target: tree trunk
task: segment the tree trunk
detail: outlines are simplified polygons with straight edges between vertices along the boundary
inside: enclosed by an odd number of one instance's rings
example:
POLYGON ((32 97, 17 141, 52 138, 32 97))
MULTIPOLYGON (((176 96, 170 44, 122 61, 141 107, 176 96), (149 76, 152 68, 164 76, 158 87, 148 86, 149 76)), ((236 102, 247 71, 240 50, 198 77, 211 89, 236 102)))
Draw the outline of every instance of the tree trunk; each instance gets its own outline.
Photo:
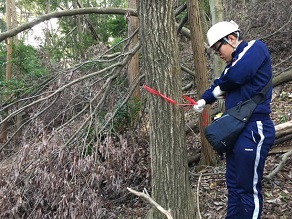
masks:
MULTIPOLYGON (((195 82, 197 90, 199 97, 208 87, 208 81, 206 65, 205 55, 203 43, 203 39, 199 12, 198 1, 194 0, 188 0, 188 9, 190 29, 191 35, 191 39, 193 51, 194 61, 195 66, 196 78, 195 82)), ((215 153, 209 144, 204 135, 204 130, 207 123, 210 123, 210 108, 207 106, 203 113, 204 114, 200 114, 200 133, 202 146, 202 150, 201 163, 205 165, 210 165, 215 163, 216 157, 215 153)))
MULTIPOLYGON (((129 64, 128 69, 128 73, 129 89, 131 90, 133 87, 139 76, 139 62, 138 53, 136 53, 132 58, 129 64)), ((130 37, 138 28, 138 21, 139 23, 137 16, 131 16, 131 15, 127 18, 128 24, 128 36, 130 37)), ((140 90, 138 86, 137 86, 134 91, 131 97, 132 101, 135 101, 140 100, 140 90)), ((132 49, 138 42, 138 34, 135 34, 132 39, 129 49, 132 49)), ((136 9, 137 7, 136 0, 128 0, 128 4, 129 8, 136 9)))
MULTIPOLYGON (((16 135, 15 136, 15 144, 19 144, 21 137, 21 128, 20 128, 22 124, 22 114, 18 114, 16 117, 15 127, 15 131, 17 131, 16 135)), ((15 0, 11 0, 11 29, 17 27, 17 14, 16 9, 15 0)), ((18 66, 14 66, 14 74, 16 79, 19 80, 20 80, 21 77, 20 72, 20 68, 19 70, 18 66)), ((13 44, 17 46, 18 45, 18 41, 17 37, 13 37, 13 44)), ((20 108, 21 106, 20 102, 19 104, 18 102, 17 107, 20 108)))
MULTIPOLYGON (((73 51, 76 56, 82 56, 80 57, 84 58, 84 54, 80 49, 79 45, 81 41, 81 36, 82 30, 81 25, 82 27, 81 21, 81 17, 80 15, 76 15, 73 19, 75 20, 77 29, 74 32, 74 36, 75 46, 73 48, 74 51, 73 51)), ((73 7, 74 9, 78 9, 78 0, 73 0, 73 7)))
MULTIPOLYGON (((7 47, 6 60, 6 81, 8 81, 11 79, 12 71, 12 65, 11 61, 12 53, 12 37, 8 37, 10 38, 7 38, 7 44, 6 49, 7 47)), ((11 13, 12 12, 11 7, 11 0, 7 0, 6 3, 6 24, 7 30, 10 30, 12 26, 11 13)), ((2 124, 0 128, 0 142, 4 142, 7 138, 8 131, 8 121, 7 121, 3 123, 2 124)), ((8 114, 8 110, 6 110, 5 109, 4 114, 8 114)), ((8 98, 4 96, 4 99, 8 98)))
MULTIPOLYGON (((50 53, 49 48, 51 48, 50 29, 50 20, 49 20, 45 22, 47 29, 46 27, 45 34, 45 67, 48 68, 49 68, 50 64, 50 53)), ((51 0, 48 0, 46 3, 46 14, 50 13, 51 11, 50 7, 51 5, 51 0)))
MULTIPOLYGON (((12 71, 12 65, 11 61, 12 51, 12 37, 11 37, 7 39, 7 50, 6 63, 7 61, 6 68, 6 81, 9 81, 11 79, 12 71)), ((10 30, 12 26, 11 15, 12 10, 11 9, 11 0, 7 0, 6 3, 6 24, 7 30, 10 30)))
MULTIPOLYGON (((224 12, 222 0, 209 0, 210 9, 211 15, 212 25, 214 25, 216 23, 224 20, 224 12)), ((219 56, 215 55, 214 60, 214 73, 215 77, 219 77, 221 74, 225 65, 225 63, 221 60, 219 56)))
POLYGON ((205 11, 203 6, 200 6, 204 3, 201 1, 199 1, 199 6, 200 16, 202 31, 203 36, 206 36, 209 25, 208 24, 208 20, 206 15, 206 11, 205 11))
MULTIPOLYGON (((174 219, 192 219, 196 218, 196 204, 191 190, 188 171, 187 152, 185 143, 184 122, 184 113, 181 107, 173 105, 154 95, 149 95, 150 137, 151 169, 152 179, 152 198, 165 209, 170 209, 174 219)), ((142 58, 147 85, 170 97, 178 101, 182 101, 182 85, 177 40, 173 10, 173 0, 168 0, 164 1, 139 1, 139 32, 141 40, 143 57, 142 58)), ((151 209, 147 217, 149 219, 165 219, 164 215, 156 209, 151 209)))
MULTIPOLYGON (((224 13, 223 4, 222 0, 209 0, 210 10, 211 15, 212 25, 216 24, 216 23, 224 20, 224 13)), ((221 59, 220 57, 214 54, 213 70, 214 74, 214 78, 216 78, 220 76, 224 68, 225 64, 221 59)), ((223 112, 224 110, 224 100, 219 100, 218 103, 218 110, 219 112, 223 112)))

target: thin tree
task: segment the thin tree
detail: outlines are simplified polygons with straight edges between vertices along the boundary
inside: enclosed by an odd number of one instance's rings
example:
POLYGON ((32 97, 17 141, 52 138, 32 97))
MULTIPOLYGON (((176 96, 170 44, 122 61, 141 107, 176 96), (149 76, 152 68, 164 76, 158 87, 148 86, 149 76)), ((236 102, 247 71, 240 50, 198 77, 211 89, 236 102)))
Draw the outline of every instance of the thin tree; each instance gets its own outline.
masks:
MULTIPOLYGON (((224 20, 224 13, 223 4, 222 0, 209 0, 210 9, 212 25, 213 25, 216 23, 224 20)), ((214 78, 216 78, 220 76, 224 68, 225 64, 221 59, 220 57, 215 55, 213 64, 214 78)), ((224 100, 218 100, 218 112, 222 112, 224 109, 224 100)))
MULTIPOLYGON (((129 89, 132 89, 139 76, 139 62, 138 51, 132 58, 129 64, 128 69, 128 73, 129 89)), ((129 13, 126 17, 128 25, 128 36, 130 37, 134 34, 130 45, 130 49, 134 48, 135 46, 138 42, 138 35, 137 33, 135 34, 138 28, 138 24, 139 22, 137 16, 133 16, 129 13)), ((140 100, 140 90, 138 86, 137 86, 134 91, 131 97, 131 101, 135 104, 135 101, 140 100)), ((128 7, 136 10, 137 6, 136 0, 128 0, 128 7)))
MULTIPOLYGON (((224 20, 224 12, 222 0, 209 0, 210 9, 212 25, 213 25, 216 23, 224 20)), ((224 67, 224 62, 217 56, 215 56, 214 59, 214 73, 215 77, 219 77, 224 67)))
MULTIPOLYGON (((6 75, 5 79, 7 83, 10 79, 11 81, 12 71, 12 64, 11 60, 12 56, 12 47, 13 39, 12 37, 8 37, 6 43, 7 41, 6 50, 7 48, 6 57, 6 75)), ((6 26, 7 30, 13 29, 12 28, 12 15, 11 17, 12 9, 12 0, 7 0, 6 3, 6 26)), ((2 124, 0 131, 0 143, 5 141, 6 138, 7 140, 8 128, 8 121, 7 121, 3 123, 2 124)), ((4 113, 8 114, 8 110, 5 110, 4 113)), ((4 96, 4 99, 8 98, 4 96)))
MULTIPOLYGON (((188 6, 189 21, 191 34, 191 39, 193 51, 194 63, 196 75, 195 83, 199 97, 208 87, 208 81, 206 65, 206 59, 204 55, 205 54, 204 50, 203 37, 201 25, 198 1, 194 0, 188 0, 187 4, 188 6)), ((200 129, 199 127, 201 138, 202 150, 201 163, 206 165, 215 164, 216 156, 212 148, 204 136, 204 131, 205 127, 210 121, 210 108, 206 107, 204 114, 200 114, 200 129)))
MULTIPOLYGON (((173 105, 154 95, 149 95, 150 136, 151 169, 152 181, 152 198, 164 208, 170 210, 174 219, 192 219, 196 218, 196 204, 191 190, 188 171, 187 154, 185 142, 184 121, 184 115, 183 110, 180 106, 173 105)), ((138 13, 139 15, 139 31, 142 48, 142 58, 145 74, 147 84, 151 87, 178 101, 181 101, 182 91, 182 86, 177 39, 173 9, 173 5, 174 1, 170 0, 164 1, 139 1, 138 13)), ((153 208, 150 211, 147 217, 148 219, 152 218, 159 219, 165 218, 165 215, 153 208)))

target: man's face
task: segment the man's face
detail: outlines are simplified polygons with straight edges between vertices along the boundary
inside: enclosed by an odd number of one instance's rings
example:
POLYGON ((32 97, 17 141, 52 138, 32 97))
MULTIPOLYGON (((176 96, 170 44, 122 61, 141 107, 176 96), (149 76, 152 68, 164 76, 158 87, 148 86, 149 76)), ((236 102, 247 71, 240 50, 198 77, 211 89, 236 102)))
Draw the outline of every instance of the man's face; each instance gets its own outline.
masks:
POLYGON ((212 49, 216 52, 214 53, 220 57, 220 58, 226 62, 228 62, 232 61, 232 54, 234 50, 235 49, 231 46, 235 46, 236 41, 236 37, 232 36, 234 35, 230 35, 226 38, 228 39, 230 44, 226 43, 228 42, 224 42, 224 43, 219 41, 215 43, 212 47, 212 49))

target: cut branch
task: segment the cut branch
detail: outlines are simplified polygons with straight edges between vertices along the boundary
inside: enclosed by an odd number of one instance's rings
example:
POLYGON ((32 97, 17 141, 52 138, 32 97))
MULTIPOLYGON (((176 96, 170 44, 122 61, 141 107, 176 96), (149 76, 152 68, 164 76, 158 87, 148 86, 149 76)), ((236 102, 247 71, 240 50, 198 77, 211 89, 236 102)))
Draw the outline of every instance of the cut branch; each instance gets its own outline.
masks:
POLYGON ((281 137, 292 133, 292 121, 288 121, 288 122, 280 124, 275 126, 276 136, 276 138, 280 138, 281 137))
POLYGON ((292 81, 292 70, 287 70, 289 71, 286 71, 275 77, 273 79, 272 84, 273 82, 273 87, 275 87, 281 84, 286 83, 290 81, 292 81))
POLYGON ((168 219, 173 219, 173 218, 170 212, 170 208, 169 210, 166 210, 156 202, 152 199, 145 189, 144 188, 144 192, 139 192, 132 189, 128 187, 127 186, 128 191, 129 191, 139 197, 141 197, 145 199, 151 204, 155 207, 162 213, 167 216, 168 219))

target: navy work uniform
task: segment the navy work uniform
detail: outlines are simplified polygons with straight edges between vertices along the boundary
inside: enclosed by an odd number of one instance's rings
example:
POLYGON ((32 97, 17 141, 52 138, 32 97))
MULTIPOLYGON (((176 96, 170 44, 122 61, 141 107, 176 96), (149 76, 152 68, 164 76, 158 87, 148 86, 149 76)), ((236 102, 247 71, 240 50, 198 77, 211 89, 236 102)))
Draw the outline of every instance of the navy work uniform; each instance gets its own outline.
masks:
MULTIPOLYGON (((265 161, 269 150, 274 142, 275 135, 275 131, 273 123, 270 118, 270 106, 272 89, 271 87, 266 96, 266 100, 257 106, 252 115, 244 130, 239 137, 232 152, 226 154, 226 181, 228 192, 228 205, 226 219, 256 219, 260 218, 263 202, 261 183, 263 175, 265 161)), ((215 87, 219 86, 221 90, 226 92, 225 97, 225 108, 229 109, 237 105, 238 102, 246 100, 253 97, 261 91, 270 80, 272 75, 270 55, 264 43, 258 40, 253 40, 248 43, 243 40, 232 54, 232 62, 228 63, 220 77, 214 81, 214 84, 207 90, 203 94, 200 98, 205 100, 207 104, 213 103, 216 99, 212 93, 215 87)))

